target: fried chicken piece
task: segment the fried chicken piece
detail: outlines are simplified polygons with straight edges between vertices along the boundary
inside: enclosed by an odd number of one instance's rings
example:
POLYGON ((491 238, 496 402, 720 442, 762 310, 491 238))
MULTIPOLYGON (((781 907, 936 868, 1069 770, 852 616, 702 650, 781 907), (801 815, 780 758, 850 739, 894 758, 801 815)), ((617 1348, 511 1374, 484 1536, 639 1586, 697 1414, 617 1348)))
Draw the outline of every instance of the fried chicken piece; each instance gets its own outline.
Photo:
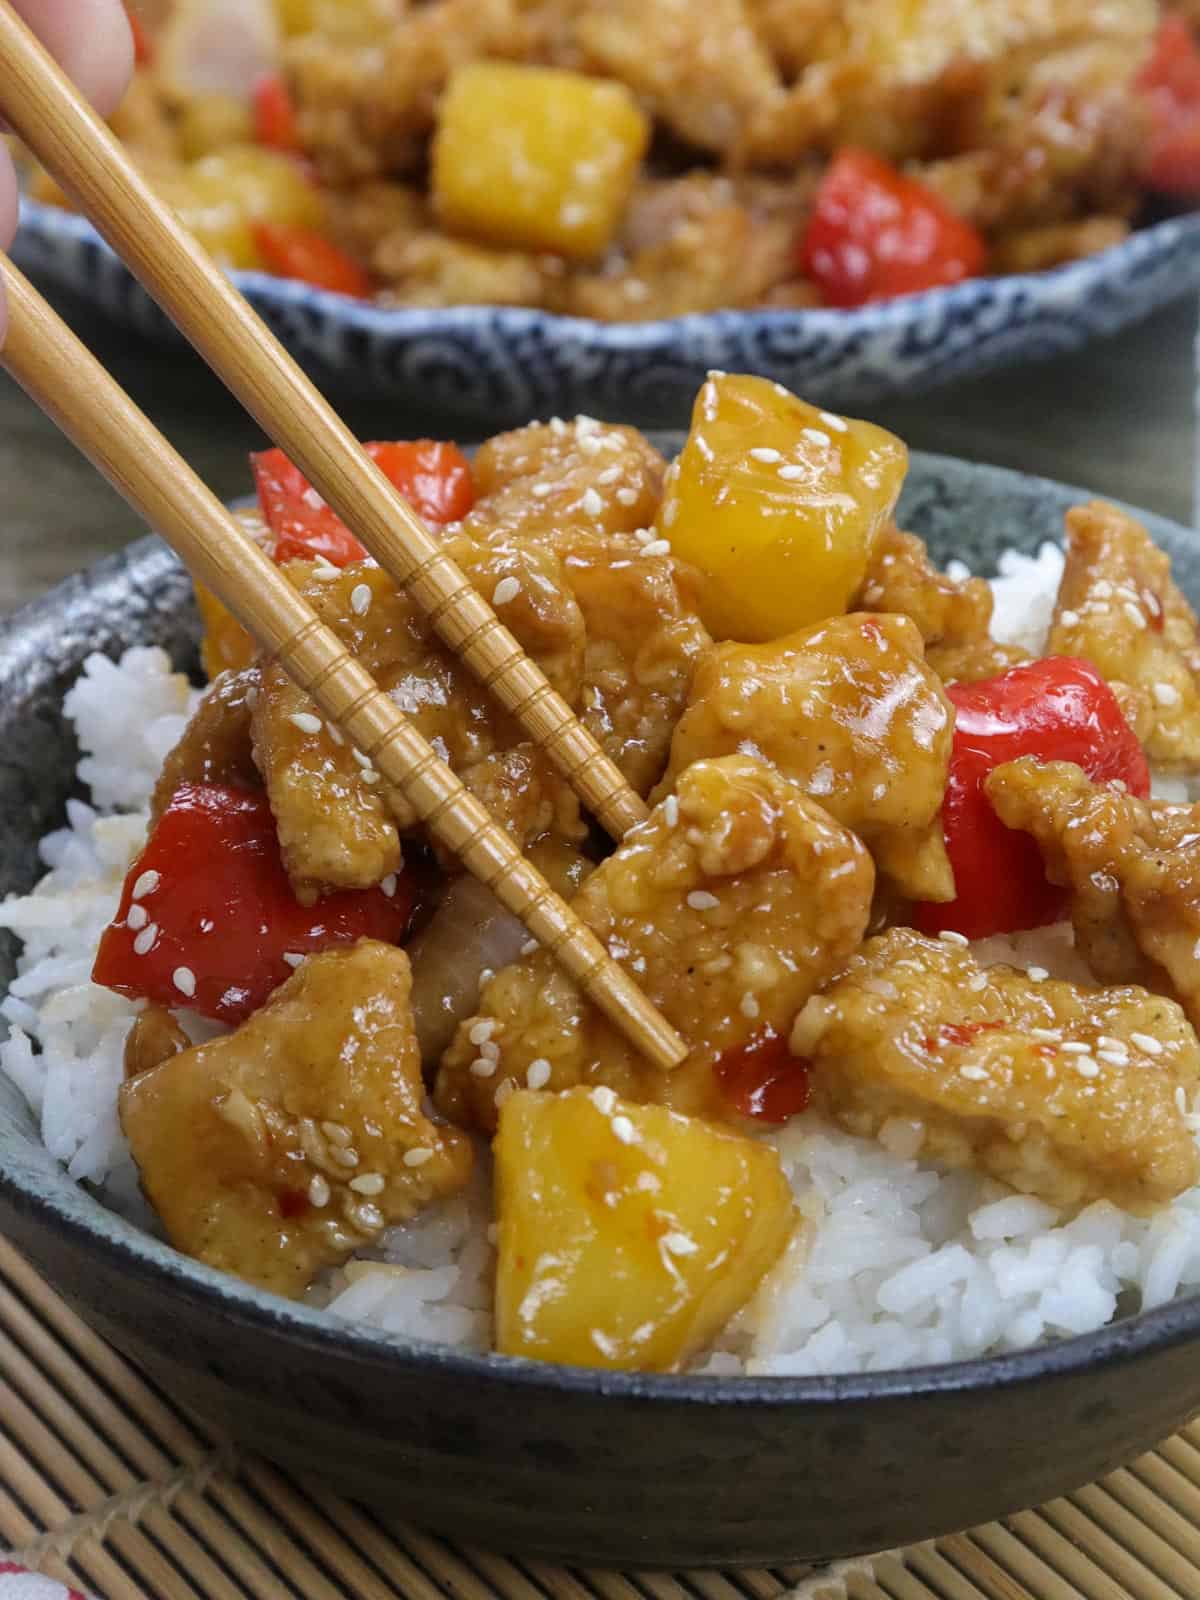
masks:
POLYGON ((1019 229, 1003 235, 993 242, 989 254, 989 269, 997 273, 1024 273, 1047 270, 1110 249, 1124 240, 1130 232, 1130 222, 1124 217, 1093 216, 1088 218, 1019 229))
POLYGON ((996 768, 987 781, 987 792, 998 815, 1007 826, 1029 832, 1038 844, 1050 879, 1071 891, 1071 917, 1078 945, 1093 972, 1104 982, 1136 982, 1177 995, 1194 1024, 1200 1024, 1200 807, 1141 800, 1105 785, 1094 785, 1076 765, 1060 762, 1041 764, 1028 757, 996 768))
POLYGON ((579 18, 575 30, 585 69, 626 83, 674 133, 691 145, 715 152, 728 152, 736 145, 746 122, 765 104, 781 98, 781 78, 750 17, 745 0, 709 0, 701 7, 684 0, 592 0, 579 18))
POLYGON ((563 578, 580 608, 586 637, 579 708, 582 720, 639 793, 647 793, 666 765, 672 731, 686 701, 696 663, 710 641, 696 614, 699 578, 694 569, 661 550, 647 553, 645 527, 657 511, 665 463, 639 432, 580 418, 573 424, 538 424, 496 437, 480 450, 474 467, 481 498, 463 524, 463 533, 498 550, 511 548, 550 551, 561 561, 563 578))
POLYGON ((218 784, 257 790, 263 784, 254 760, 251 737, 251 710, 259 694, 262 674, 256 665, 237 671, 219 673, 200 700, 179 741, 167 755, 154 788, 150 806, 150 823, 152 828, 180 786, 186 783, 218 784))
POLYGON ((1008 966, 982 967, 968 949, 897 927, 867 943, 839 979, 801 1011, 791 1037, 792 1050, 812 1061, 813 1104, 850 1131, 869 1138, 888 1128, 918 1137, 921 1159, 957 1168, 974 1167, 1058 1206, 1079 1206, 1100 1198, 1142 1214, 1167 1203, 1200 1179, 1200 1156, 1188 1122, 1200 1081, 1200 1048, 1191 1027, 1176 1004, 1135 987, 1089 989, 1061 981, 1038 981, 1008 966))
POLYGON ((432 1123, 421 1111, 424 1089, 409 1002, 410 976, 407 958, 398 948, 363 939, 355 947, 312 955, 236 1032, 185 1050, 126 1081, 120 1093, 120 1116, 148 1196, 176 1248, 255 1284, 292 1297, 302 1294, 316 1274, 375 1241, 384 1228, 407 1221, 431 1201, 464 1187, 472 1166, 472 1147, 464 1134, 432 1123))
MULTIPOLYGON (((400 866, 399 830, 416 822, 405 800, 320 717, 312 700, 274 662, 263 669, 262 686, 252 717, 255 757, 264 777, 288 874, 297 897, 310 904, 324 888, 368 888, 400 866)), ((425 618, 379 567, 353 563, 332 578, 310 563, 288 563, 288 577, 446 761, 461 775, 487 758, 522 741, 521 729, 471 673, 433 634, 425 618)), ((506 579, 517 585, 514 594, 497 606, 501 616, 553 684, 571 701, 577 700, 583 661, 583 628, 578 609, 560 581, 557 560, 546 551, 511 548, 493 551, 459 538, 448 546, 489 599, 506 579)), ((547 767, 538 778, 543 800, 554 790, 553 815, 579 814, 568 785, 547 767)), ((513 822, 532 810, 523 799, 513 807, 513 822)))
POLYGON ((372 270, 385 286, 381 299, 410 306, 439 307, 473 304, 488 305, 540 306, 548 300, 552 286, 563 276, 554 259, 519 250, 495 248, 429 231, 416 232, 402 226, 380 240, 369 258, 372 270))
POLYGON ((698 763, 680 775, 678 789, 589 876, 571 904, 693 1048, 687 1061, 670 1073, 654 1069, 592 1005, 547 952, 538 949, 501 971, 484 986, 477 1016, 461 1024, 437 1077, 436 1103, 453 1120, 492 1130, 500 1103, 517 1085, 561 1090, 581 1083, 607 1086, 625 1098, 718 1118, 734 1116, 720 1092, 714 1069, 720 1055, 770 1031, 785 1033, 797 1008, 855 950, 868 922, 874 876, 869 856, 856 838, 788 781, 754 758, 736 756, 698 763))
POLYGON ((693 761, 742 751, 752 753, 801 786, 866 843, 884 880, 908 899, 952 900, 953 881, 940 820, 953 732, 953 715, 939 680, 925 664, 917 625, 904 616, 856 614, 828 620, 761 645, 722 644, 709 651, 697 669, 688 706, 673 735, 670 764, 657 793, 662 796, 693 761))
POLYGON ((841 0, 748 0, 748 10, 754 24, 775 60, 786 73, 793 75, 813 58, 823 33, 837 18, 841 0))
MULTIPOLYGON (((544 839, 566 847, 571 853, 586 837, 587 830, 574 792, 542 750, 528 740, 503 750, 496 750, 461 772, 462 780, 493 817, 531 850, 544 839)), ((458 870, 457 858, 447 857, 441 862, 447 871, 458 870)))
POLYGON ((1117 506, 1097 501, 1071 510, 1066 516, 1067 556, 1048 644, 1048 654, 1085 657, 1111 682, 1128 684, 1146 691, 1153 704, 1152 725, 1143 739, 1148 759, 1155 764, 1185 771, 1200 768, 1200 640, 1196 615, 1172 579, 1168 556, 1157 548, 1142 525, 1117 506))

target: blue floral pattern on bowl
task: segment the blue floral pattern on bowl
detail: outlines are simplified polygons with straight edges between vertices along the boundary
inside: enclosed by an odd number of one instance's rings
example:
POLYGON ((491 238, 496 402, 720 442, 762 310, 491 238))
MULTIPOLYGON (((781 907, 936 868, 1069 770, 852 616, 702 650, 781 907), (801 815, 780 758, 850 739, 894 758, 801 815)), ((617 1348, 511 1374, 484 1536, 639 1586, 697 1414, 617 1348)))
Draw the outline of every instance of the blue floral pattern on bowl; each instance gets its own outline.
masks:
MULTIPOLYGON (((261 273, 238 272, 235 281, 292 352, 321 375, 351 380, 358 389, 385 395, 421 395, 437 413, 496 427, 551 413, 590 410, 651 422, 680 422, 704 373, 712 367, 765 374, 824 404, 851 409, 953 378, 1065 353, 1138 320, 1179 295, 1200 289, 1200 213, 1154 223, 1108 251, 1048 272, 977 280, 856 310, 730 310, 644 323, 603 323, 523 308, 472 306, 444 309, 378 307, 261 273)), ((121 323, 154 338, 179 338, 164 316, 84 218, 26 201, 14 256, 27 271, 91 301, 121 323)))

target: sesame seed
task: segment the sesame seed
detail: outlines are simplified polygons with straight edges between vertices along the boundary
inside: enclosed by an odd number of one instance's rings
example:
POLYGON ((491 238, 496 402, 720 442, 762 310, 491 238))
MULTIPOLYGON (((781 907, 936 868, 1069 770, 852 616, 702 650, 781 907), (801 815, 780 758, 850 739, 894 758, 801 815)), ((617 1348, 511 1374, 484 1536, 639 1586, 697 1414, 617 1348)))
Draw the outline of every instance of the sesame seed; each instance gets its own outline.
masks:
POLYGON ((366 614, 371 606, 372 598, 372 592, 369 586, 363 582, 354 586, 350 594, 349 601, 351 609, 355 614, 361 616, 366 614))
POLYGON ((149 919, 148 914, 144 907, 134 902, 129 908, 126 915, 126 923, 129 928, 135 931, 144 927, 149 919))
POLYGON ((360 1205, 356 1209, 356 1219, 361 1227, 368 1231, 376 1231, 384 1225, 384 1217, 379 1208, 369 1203, 360 1205))
POLYGON ((1058 1043, 1061 1039, 1061 1034, 1056 1030, 1041 1028, 1033 1028, 1029 1030, 1031 1037, 1043 1042, 1058 1043))
POLYGON ((1032 981, 1037 982, 1046 981, 1049 977, 1049 971, 1042 966, 1030 966, 1027 970, 1027 975, 1032 981))
POLYGON ((331 722, 326 724, 326 732, 334 744, 340 747, 344 746, 345 742, 345 738, 340 729, 331 722))
POLYGON ((1101 1070, 1098 1064, 1090 1058, 1080 1058, 1076 1063, 1076 1069, 1080 1076, 1089 1079, 1097 1077, 1101 1070))
POLYGON ((669 1253, 675 1255, 689 1255, 695 1253, 698 1247, 695 1241, 688 1235, 678 1231, 673 1231, 664 1235, 661 1240, 662 1246, 669 1253))
POLYGON ((495 1029, 496 1023, 494 1018, 484 1018, 473 1023, 468 1031, 468 1039, 472 1044, 477 1046, 482 1044, 490 1039, 495 1029))
POLYGON ((1123 603, 1123 609, 1128 620, 1136 627, 1145 628, 1145 617, 1141 607, 1134 603, 1128 601, 1123 603))
POLYGON ((1163 1050, 1163 1045, 1158 1039, 1140 1032, 1132 1032, 1129 1039, 1135 1046, 1146 1054, 1153 1056, 1159 1056, 1163 1050))
POLYGON ((498 1062, 500 1058, 500 1046, 491 1040, 484 1040, 478 1047, 481 1057, 494 1062, 498 1062))
POLYGON ((655 557, 669 555, 671 551, 671 544, 665 539, 651 540, 642 547, 642 555, 655 557))
POLYGON ((751 447, 748 453, 751 458, 761 463, 774 465, 780 463, 783 459, 781 452, 772 447, 751 447))
POLYGON ((330 1159, 339 1165, 349 1168, 357 1167, 360 1157, 354 1149, 335 1146, 328 1151, 330 1159))
POLYGON ((850 426, 845 419, 841 417, 826 411, 820 411, 818 414, 821 421, 836 432, 847 432, 850 426))
POLYGON ((352 751, 353 758, 360 768, 367 769, 372 768, 373 764, 371 758, 355 747, 352 751))
POLYGON ((666 799, 664 803, 664 818, 668 826, 673 828, 679 824, 679 801, 677 795, 671 794, 666 799))
POLYGON ((622 1113, 611 1118, 611 1128, 614 1135, 619 1141, 625 1144, 632 1144, 637 1142, 637 1132, 631 1120, 622 1113))
POLYGON ((158 888, 161 881, 161 874, 153 869, 147 869, 141 873, 135 882, 131 892, 132 900, 139 900, 152 893, 158 888))
POLYGON ((367 786, 372 786, 376 784, 380 781, 380 773, 373 768, 366 768, 360 774, 360 781, 367 786))
POLYGON ((1158 706, 1169 707, 1177 705, 1180 699, 1180 694, 1171 684, 1160 682, 1153 685, 1153 696, 1158 706))
POLYGON ((816 428, 807 427, 801 430, 802 437, 816 445, 828 445, 832 443, 828 434, 816 428))
POLYGON ((629 507, 635 504, 638 498, 638 493, 636 489, 627 486, 616 489, 615 497, 620 505, 629 507))
POLYGON ((969 940, 957 930, 947 929, 941 931, 938 935, 939 940, 948 944, 960 947, 967 947, 969 940))
POLYGON ((720 903, 718 897, 706 890, 693 890, 686 895, 686 903, 692 909, 700 911, 709 910, 717 907, 720 903))
POLYGON ((319 1209, 324 1207, 328 1204, 331 1194, 330 1187, 324 1176, 318 1173, 313 1176, 308 1187, 308 1197, 310 1204, 319 1209))
POLYGON ((1074 1041, 1067 1041, 1061 1044, 1063 1052, 1068 1054, 1089 1055, 1092 1047, 1085 1043, 1074 1041))
POLYGON ((1102 1049, 1097 1052, 1098 1059, 1115 1066, 1128 1066, 1131 1060, 1127 1053, 1110 1050, 1102 1049))
POLYGON ((972 975, 968 982, 968 987, 969 991, 977 993, 986 988, 988 984, 988 979, 986 973, 982 972, 972 975))
POLYGON ((593 1089, 590 1094, 590 1098, 597 1109, 604 1115, 610 1115, 618 1099, 613 1090, 607 1086, 601 1085, 593 1089))
POLYGON ((795 464, 788 464, 778 468, 778 476, 785 481, 797 481, 807 476, 807 469, 803 466, 795 464))
POLYGON ((502 1108, 515 1092, 515 1084, 513 1080, 507 1079, 495 1090, 494 1103, 497 1109, 502 1108))
POLYGON ((288 719, 299 731, 312 735, 320 734, 323 725, 322 720, 309 712, 298 712, 290 715, 288 719))
POLYGON ((434 1152, 429 1148, 419 1146, 407 1150, 403 1157, 403 1162, 406 1167, 415 1168, 422 1166, 433 1159, 434 1152))
POLYGON ((597 477, 597 484, 604 486, 608 486, 618 482, 624 472, 620 465, 614 464, 603 470, 597 477))
POLYGON ((678 515, 679 503, 675 498, 667 501, 662 510, 662 525, 668 528, 674 524, 678 515))
POLYGON ((189 998, 194 996, 196 991, 196 978, 192 970, 186 966, 180 966, 174 970, 172 977, 173 984, 182 994, 189 998))
POLYGON ((525 941, 520 948, 519 954, 523 956, 527 956, 536 952, 539 947, 539 942, 536 938, 532 938, 525 941))
POLYGON ((959 1067, 959 1076, 970 1081, 985 1081, 989 1075, 984 1068, 978 1065, 966 1064, 959 1067))
POLYGON ((550 1081, 551 1069, 549 1061, 544 1058, 536 1058, 529 1066, 526 1076, 526 1082, 529 1089, 534 1090, 541 1090, 550 1081))
POLYGON ((133 942, 133 952, 138 955, 146 955, 154 945, 159 931, 157 923, 151 922, 137 934, 133 942))
POLYGON ((752 1020, 758 1017, 760 1013, 759 1003, 753 994, 747 993, 742 996, 740 1003, 740 1010, 743 1016, 752 1020))
POLYGON ((1058 620, 1061 625, 1069 628, 1077 626, 1080 620, 1079 614, 1075 611, 1070 609, 1066 609, 1061 612, 1058 620))
POLYGON ((390 898, 394 896, 396 892, 398 882, 396 873, 392 872, 385 875, 381 880, 379 886, 385 896, 390 898))
POLYGON ((332 1121, 323 1121, 320 1126, 327 1139, 339 1146, 348 1146, 351 1141, 350 1131, 342 1124, 332 1121))
POLYGON ((471 1063, 468 1070, 472 1076, 481 1079, 493 1077, 497 1069, 497 1062, 480 1057, 471 1063))
POLYGON ((283 961, 294 969, 300 965, 305 958, 303 954, 298 952, 284 952, 282 956, 283 961))
POLYGON ((361 1174, 350 1180, 348 1187, 356 1193, 366 1196, 376 1196, 382 1193, 385 1187, 385 1179, 381 1174, 373 1172, 361 1174))
POLYGON ((1092 594, 1095 598, 1107 600, 1111 598, 1113 593, 1112 585, 1106 580, 1100 580, 1092 587, 1092 594))
POLYGON ((506 604, 515 599, 520 592, 521 587, 520 580, 511 575, 503 578, 496 584, 492 597, 493 606, 506 604))
POLYGON ((604 507, 603 499, 594 487, 589 487, 582 496, 580 503, 581 507, 587 515, 596 518, 602 514, 604 507))
POLYGON ((542 482, 532 485, 531 493, 534 498, 541 499, 548 498, 553 491, 555 486, 552 484, 542 482))

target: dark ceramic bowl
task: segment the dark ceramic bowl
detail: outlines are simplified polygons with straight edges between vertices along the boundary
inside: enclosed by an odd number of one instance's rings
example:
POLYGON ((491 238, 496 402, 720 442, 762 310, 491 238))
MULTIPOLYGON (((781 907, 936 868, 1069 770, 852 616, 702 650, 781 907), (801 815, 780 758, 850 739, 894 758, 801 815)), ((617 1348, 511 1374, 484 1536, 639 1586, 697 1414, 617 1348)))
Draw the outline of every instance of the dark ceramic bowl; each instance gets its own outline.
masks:
MULTIPOLYGON (((182 1402, 290 1467, 323 1475, 345 1492, 472 1541, 576 1563, 685 1566, 813 1560, 900 1545, 991 1519, 1072 1489, 1146 1450, 1200 1410, 1200 1297, 1194 1296, 1089 1335, 1009 1356, 868 1376, 736 1380, 608 1374, 463 1355, 360 1328, 255 1290, 180 1255, 106 1211, 49 1158, 14 1087, 0 1082, 0 1219, 10 1237, 83 1315, 182 1402)), ((152 641, 187 659, 196 636, 187 583, 174 559, 149 540, 59 588, 0 629, 0 890, 26 890, 38 876, 34 841, 57 821, 71 789, 75 754, 60 702, 87 652, 152 641)), ((1058 537, 1062 514, 1083 492, 994 469, 917 456, 902 512, 942 559, 959 554, 986 571, 1001 548, 1058 537)), ((1200 596, 1200 543, 1180 526, 1147 518, 1187 590, 1200 596)))

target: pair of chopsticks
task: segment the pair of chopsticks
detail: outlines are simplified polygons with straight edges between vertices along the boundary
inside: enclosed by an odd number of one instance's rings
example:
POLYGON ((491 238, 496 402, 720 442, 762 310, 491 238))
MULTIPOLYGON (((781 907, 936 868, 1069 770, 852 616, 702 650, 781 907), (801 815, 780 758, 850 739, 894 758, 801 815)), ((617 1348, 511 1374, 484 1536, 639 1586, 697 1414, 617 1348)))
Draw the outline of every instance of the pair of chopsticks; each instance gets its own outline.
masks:
MULTIPOLYGON (((568 778, 586 804, 617 839, 646 815, 646 807, 587 731, 236 289, 141 178, 117 142, 7 2, 0 0, 0 106, 6 119, 99 230, 231 391, 428 617, 441 639, 468 664, 568 778)), ((116 383, 8 260, 0 255, 0 273, 8 298, 9 327, 0 362, 127 500, 389 781, 397 785, 431 832, 544 944, 610 1019, 654 1064, 668 1069, 684 1059, 686 1048, 673 1029, 436 753, 116 383)))

